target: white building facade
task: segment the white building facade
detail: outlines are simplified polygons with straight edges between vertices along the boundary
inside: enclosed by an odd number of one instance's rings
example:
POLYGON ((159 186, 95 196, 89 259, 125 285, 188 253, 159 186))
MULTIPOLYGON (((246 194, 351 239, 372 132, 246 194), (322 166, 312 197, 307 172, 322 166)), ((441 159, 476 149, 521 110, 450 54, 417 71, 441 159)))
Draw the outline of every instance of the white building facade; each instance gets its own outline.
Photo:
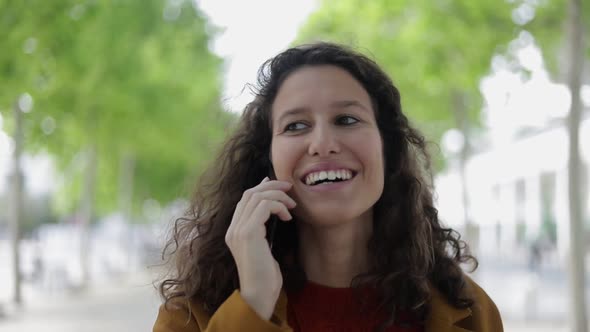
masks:
MULTIPOLYGON (((569 143, 567 126, 563 124, 511 142, 474 155, 467 161, 466 174, 469 219, 477 226, 477 243, 474 249, 480 254, 496 256, 506 256, 529 246, 535 241, 542 239, 553 244, 559 256, 564 257, 568 250, 569 240, 568 173, 569 143)), ((459 174, 455 170, 437 176, 436 183, 439 213, 442 219, 446 224, 458 229, 464 229, 465 223, 459 174)), ((590 197, 589 193, 590 183, 590 117, 586 116, 580 126, 580 154, 582 161, 582 202, 586 234, 590 228, 590 197)))

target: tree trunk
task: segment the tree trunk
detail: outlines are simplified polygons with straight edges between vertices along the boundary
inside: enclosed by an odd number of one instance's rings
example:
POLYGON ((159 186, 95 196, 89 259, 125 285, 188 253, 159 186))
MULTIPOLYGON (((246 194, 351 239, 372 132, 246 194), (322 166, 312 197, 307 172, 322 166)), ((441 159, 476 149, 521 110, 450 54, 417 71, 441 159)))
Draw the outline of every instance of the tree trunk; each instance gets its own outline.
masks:
POLYGON ((579 149, 579 134, 582 106, 580 95, 581 85, 581 74, 583 70, 583 59, 584 51, 583 38, 582 7, 581 0, 570 0, 568 5, 567 34, 569 50, 568 73, 568 84, 571 94, 571 106, 568 123, 569 131, 569 162, 568 166, 570 231, 570 277, 571 307, 569 311, 571 315, 571 330, 577 332, 588 332, 586 313, 585 292, 585 251, 584 238, 585 231, 582 204, 581 200, 582 194, 580 183, 581 175, 581 163, 579 149))
POLYGON ((11 225, 12 230, 11 235, 12 259, 12 273, 14 282, 13 293, 13 301, 18 305, 22 304, 21 282, 20 263, 20 251, 19 247, 20 241, 20 225, 22 224, 23 212, 23 175, 21 167, 21 157, 23 146, 23 119, 22 115, 23 111, 20 107, 18 100, 14 105, 15 132, 14 137, 13 168, 11 177, 13 204, 12 202, 11 225))
MULTIPOLYGON (((130 151, 126 151, 120 154, 120 166, 119 189, 119 209, 124 219, 127 224, 131 224, 132 212, 133 186, 135 163, 134 155, 130 151)), ((130 271, 134 266, 136 254, 135 245, 135 234, 131 233, 129 238, 124 245, 126 250, 128 271, 130 271)))
POLYGON ((94 197, 96 185, 97 167, 97 153, 95 144, 91 144, 86 153, 86 162, 82 198, 81 212, 80 216, 81 220, 80 227, 80 263, 82 276, 81 285, 82 287, 86 287, 90 279, 89 270, 89 253, 90 245, 89 228, 94 212, 94 197))
POLYGON ((472 222, 470 214, 470 203, 468 191, 468 186, 466 174, 466 167, 471 151, 470 140, 469 121, 465 104, 462 93, 455 91, 452 96, 453 100, 453 114, 455 121, 455 125, 463 135, 463 145, 459 153, 459 158, 458 163, 463 209, 465 233, 465 237, 469 245, 472 252, 476 251, 478 244, 478 235, 477 228, 472 222))
POLYGON ((135 159, 132 153, 127 151, 122 153, 120 165, 119 192, 119 208, 124 217, 126 221, 130 221, 132 209, 133 189, 134 182, 133 184, 135 165, 135 159))

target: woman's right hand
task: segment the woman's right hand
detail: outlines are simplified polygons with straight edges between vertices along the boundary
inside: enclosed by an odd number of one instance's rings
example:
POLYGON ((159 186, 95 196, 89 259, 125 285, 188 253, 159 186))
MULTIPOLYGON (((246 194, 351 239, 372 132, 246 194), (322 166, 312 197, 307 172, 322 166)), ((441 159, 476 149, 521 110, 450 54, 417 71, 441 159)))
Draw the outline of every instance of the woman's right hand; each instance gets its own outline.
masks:
POLYGON ((239 277, 241 295, 256 312, 264 319, 270 319, 282 287, 283 280, 278 263, 272 255, 266 236, 266 229, 265 224, 272 214, 277 215, 282 221, 288 221, 292 219, 289 209, 296 207, 296 202, 285 193, 291 189, 292 184, 284 181, 272 180, 265 178, 260 184, 245 191, 235 210, 231 223, 226 233, 225 240, 235 260, 239 277))

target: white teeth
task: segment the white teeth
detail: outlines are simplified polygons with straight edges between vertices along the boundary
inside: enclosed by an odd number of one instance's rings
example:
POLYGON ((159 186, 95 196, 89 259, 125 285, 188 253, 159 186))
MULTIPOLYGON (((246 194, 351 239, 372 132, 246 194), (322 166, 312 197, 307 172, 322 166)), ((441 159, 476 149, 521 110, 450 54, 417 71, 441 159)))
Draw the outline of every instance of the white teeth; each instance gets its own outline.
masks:
POLYGON ((352 171, 344 169, 336 170, 323 171, 312 173, 307 175, 304 182, 308 185, 313 185, 318 182, 326 180, 333 181, 337 179, 344 180, 348 180, 352 178, 352 171))
POLYGON ((336 173, 333 171, 329 171, 328 174, 328 178, 331 182, 332 181, 336 179, 336 173))

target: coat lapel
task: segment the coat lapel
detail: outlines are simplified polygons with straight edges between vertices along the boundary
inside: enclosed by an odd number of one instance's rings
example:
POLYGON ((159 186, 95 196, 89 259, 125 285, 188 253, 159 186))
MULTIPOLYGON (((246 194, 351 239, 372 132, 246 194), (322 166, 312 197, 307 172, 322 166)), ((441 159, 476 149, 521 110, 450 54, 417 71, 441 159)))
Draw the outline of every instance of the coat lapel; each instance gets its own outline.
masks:
POLYGON ((287 312, 287 298, 286 293, 284 289, 282 289, 280 293, 279 297, 275 306, 274 314, 273 315, 281 321, 283 322, 287 322, 288 321, 287 312))
POLYGON ((464 309, 458 309, 449 304, 440 292, 435 287, 431 287, 431 291, 430 312, 427 318, 425 326, 425 332, 435 331, 440 332, 461 332, 472 331, 470 319, 472 315, 472 311, 468 308, 464 309))

